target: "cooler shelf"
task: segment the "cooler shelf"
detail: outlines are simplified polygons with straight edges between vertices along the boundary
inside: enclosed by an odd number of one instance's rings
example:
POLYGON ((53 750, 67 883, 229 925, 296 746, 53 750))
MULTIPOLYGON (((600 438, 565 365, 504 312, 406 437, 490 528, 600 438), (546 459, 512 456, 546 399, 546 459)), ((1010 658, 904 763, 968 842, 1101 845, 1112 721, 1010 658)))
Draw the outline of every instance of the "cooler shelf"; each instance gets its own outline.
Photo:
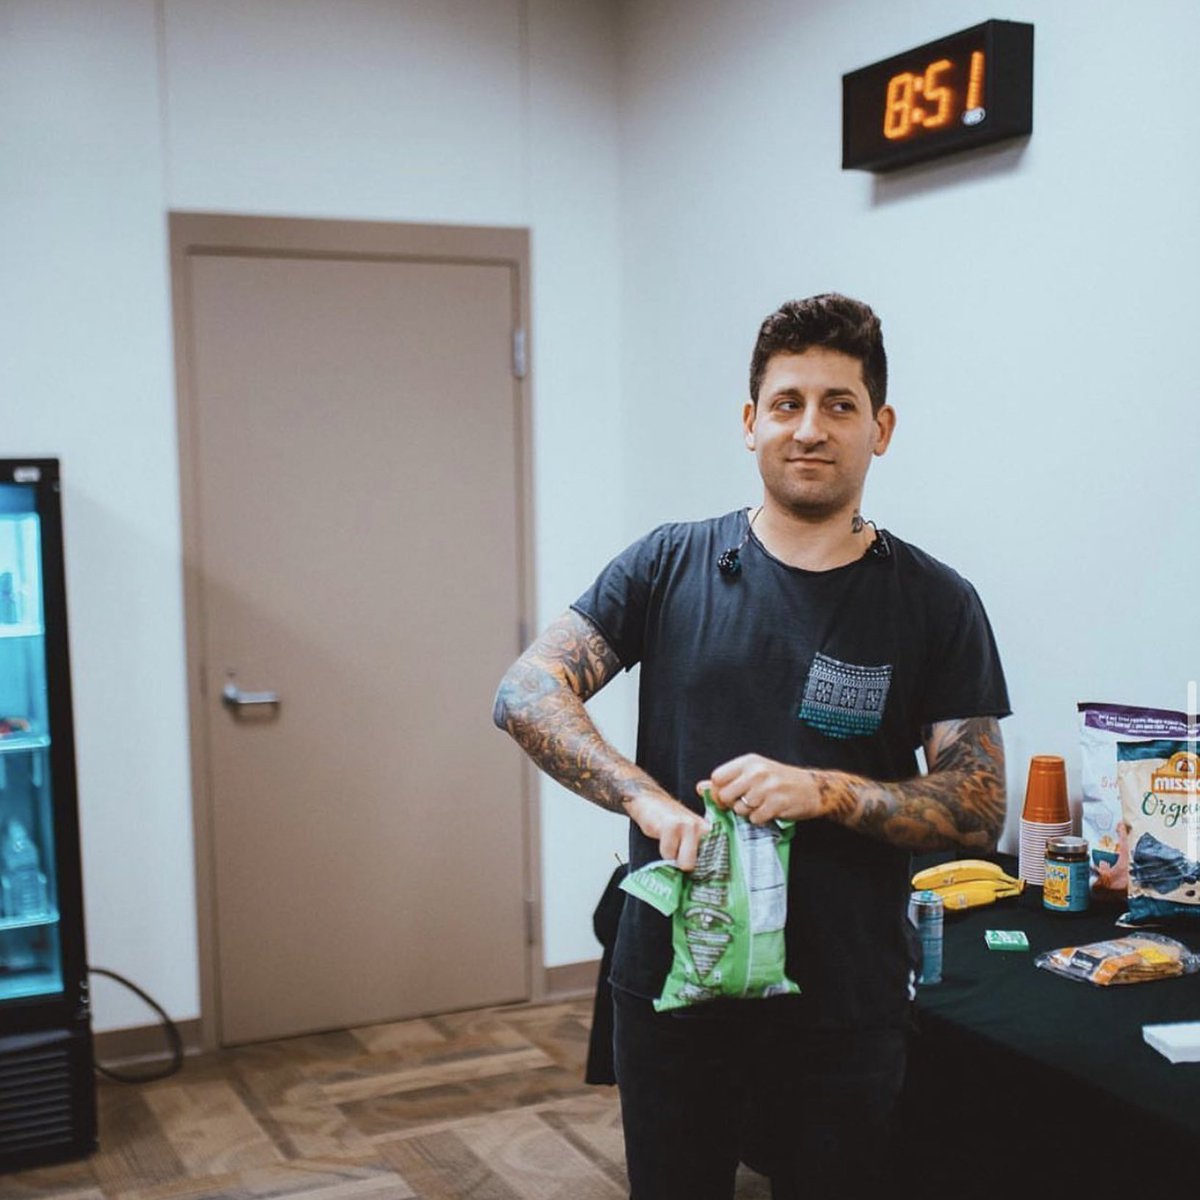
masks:
POLYGON ((0 992, 6 1001, 35 997, 60 995, 63 991, 63 979, 53 972, 37 972, 31 971, 15 973, 9 978, 0 973, 0 992))
POLYGON ((34 916, 15 918, 0 918, 0 932, 57 924, 60 918, 57 911, 50 910, 34 916))
POLYGON ((51 740, 48 735, 20 734, 8 735, 0 738, 0 754, 6 754, 43 749, 50 746, 51 740))

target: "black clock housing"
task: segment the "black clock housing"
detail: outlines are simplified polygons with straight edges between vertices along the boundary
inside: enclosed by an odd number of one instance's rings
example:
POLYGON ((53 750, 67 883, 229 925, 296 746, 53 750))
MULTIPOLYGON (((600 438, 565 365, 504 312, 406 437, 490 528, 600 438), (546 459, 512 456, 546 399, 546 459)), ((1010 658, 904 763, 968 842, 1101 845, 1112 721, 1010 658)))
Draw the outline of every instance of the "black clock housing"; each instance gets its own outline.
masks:
POLYGON ((843 75, 843 168, 884 172, 1032 132, 1033 28, 1031 24, 991 19, 978 25, 843 75))

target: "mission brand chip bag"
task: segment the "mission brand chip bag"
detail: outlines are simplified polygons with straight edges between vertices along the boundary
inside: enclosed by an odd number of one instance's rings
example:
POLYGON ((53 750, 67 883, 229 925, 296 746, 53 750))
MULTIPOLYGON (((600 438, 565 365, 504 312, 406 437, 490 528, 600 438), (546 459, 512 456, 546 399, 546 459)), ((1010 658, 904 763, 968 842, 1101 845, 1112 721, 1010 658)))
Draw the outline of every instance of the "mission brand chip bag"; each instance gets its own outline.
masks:
POLYGON ((1125 901, 1127 891, 1130 843, 1122 815, 1122 808, 1117 781, 1117 743, 1122 742, 1147 742, 1166 739, 1185 740, 1196 732, 1183 712, 1126 705, 1086 702, 1078 705, 1081 734, 1081 783, 1082 789, 1081 832, 1089 844, 1091 894, 1094 900, 1118 903, 1125 901))
POLYGON ((1120 920, 1121 925, 1139 925, 1171 919, 1200 919, 1200 759, 1195 741, 1162 740, 1149 742, 1120 742, 1117 746, 1118 786, 1130 847, 1128 911, 1120 920))
POLYGON ((655 1009, 660 1012, 723 998, 757 998, 798 993, 801 989, 785 975, 784 929, 787 913, 787 872, 793 822, 773 822, 760 826, 717 806, 706 790, 705 810, 712 829, 701 841, 695 870, 685 873, 667 859, 651 863, 628 875, 620 887, 672 919, 673 963, 655 1009))

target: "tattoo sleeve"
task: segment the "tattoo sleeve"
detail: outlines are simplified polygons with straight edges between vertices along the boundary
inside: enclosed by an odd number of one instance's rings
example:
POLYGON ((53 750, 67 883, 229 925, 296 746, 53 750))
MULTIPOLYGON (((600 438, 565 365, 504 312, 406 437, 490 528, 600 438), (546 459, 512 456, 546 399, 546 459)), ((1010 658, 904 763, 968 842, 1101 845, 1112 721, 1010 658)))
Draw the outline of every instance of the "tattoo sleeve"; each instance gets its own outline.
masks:
POLYGON ((567 788, 610 811, 624 814, 624 804, 640 795, 663 790, 644 771, 618 753, 602 736, 585 710, 585 701, 602 688, 622 667, 617 655, 599 631, 580 614, 570 610, 550 625, 505 673, 495 699, 493 718, 496 725, 510 734, 541 769, 567 788))
POLYGON ((994 848, 1003 828, 1006 804, 1003 744, 998 720, 990 716, 940 722, 924 730, 928 775, 896 783, 882 783, 833 771, 819 781, 832 819, 865 834, 918 851, 960 847, 987 853, 994 848))

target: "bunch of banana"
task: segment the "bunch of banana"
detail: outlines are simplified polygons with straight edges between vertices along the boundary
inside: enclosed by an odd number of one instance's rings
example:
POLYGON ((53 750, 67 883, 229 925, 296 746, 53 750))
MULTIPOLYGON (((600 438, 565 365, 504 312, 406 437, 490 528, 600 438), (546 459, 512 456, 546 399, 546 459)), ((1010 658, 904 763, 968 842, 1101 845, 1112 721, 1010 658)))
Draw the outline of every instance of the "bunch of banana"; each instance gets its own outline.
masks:
POLYGON ((1024 886, 1024 881, 1007 875, 997 864, 982 860, 967 859, 949 862, 919 871, 912 879, 913 889, 934 891, 942 896, 946 910, 957 911, 989 904, 999 899, 1020 894, 1024 886))

